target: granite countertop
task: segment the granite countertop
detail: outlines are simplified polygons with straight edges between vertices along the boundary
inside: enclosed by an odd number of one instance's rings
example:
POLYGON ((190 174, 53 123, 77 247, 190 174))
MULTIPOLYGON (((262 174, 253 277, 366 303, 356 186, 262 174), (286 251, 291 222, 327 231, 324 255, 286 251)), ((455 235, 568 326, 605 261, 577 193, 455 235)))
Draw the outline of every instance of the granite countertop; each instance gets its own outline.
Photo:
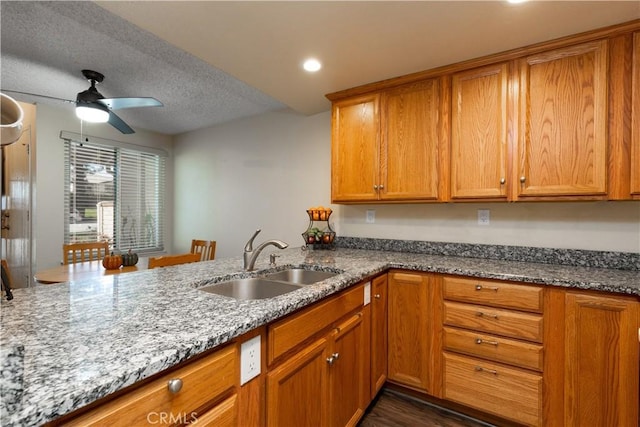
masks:
POLYGON ((302 251, 298 247, 280 251, 277 270, 292 266, 309 265, 316 269, 331 269, 345 272, 332 278, 271 299, 242 301, 202 291, 195 288, 239 277, 255 276, 274 269, 269 267, 267 253, 260 256, 254 272, 242 272, 242 258, 224 259, 104 277, 98 280, 74 282, 15 290, 13 301, 1 301, 0 360, 2 364, 0 422, 4 426, 25 426, 40 425, 215 347, 257 327, 263 325, 389 268, 399 268, 612 292, 640 296, 640 271, 610 269, 386 251, 349 249, 302 251))

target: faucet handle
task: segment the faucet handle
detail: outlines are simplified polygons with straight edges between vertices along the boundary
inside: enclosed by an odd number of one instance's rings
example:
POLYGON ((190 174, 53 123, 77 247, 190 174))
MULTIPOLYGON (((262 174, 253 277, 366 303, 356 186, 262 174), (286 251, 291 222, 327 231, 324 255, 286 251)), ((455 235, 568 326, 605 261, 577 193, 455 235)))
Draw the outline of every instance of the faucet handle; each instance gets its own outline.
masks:
POLYGON ((276 265, 276 258, 280 257, 280 255, 275 253, 271 253, 270 256, 270 265, 271 267, 275 267, 276 265))
POLYGON ((255 238, 261 231, 261 229, 257 229, 253 235, 247 242, 244 249, 245 252, 250 252, 253 250, 252 245, 255 238))

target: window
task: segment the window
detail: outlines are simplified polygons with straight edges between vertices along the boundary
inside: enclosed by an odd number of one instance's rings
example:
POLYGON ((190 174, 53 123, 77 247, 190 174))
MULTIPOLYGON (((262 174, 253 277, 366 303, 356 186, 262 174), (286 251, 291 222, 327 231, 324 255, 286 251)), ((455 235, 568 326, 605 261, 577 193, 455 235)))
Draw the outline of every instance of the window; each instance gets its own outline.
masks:
POLYGON ((113 250, 126 251, 131 249, 137 252, 155 252, 164 250, 164 210, 165 156, 143 148, 135 149, 120 143, 113 145, 97 138, 68 138, 63 137, 65 144, 65 208, 68 213, 65 217, 65 243, 89 241, 107 240, 113 250))

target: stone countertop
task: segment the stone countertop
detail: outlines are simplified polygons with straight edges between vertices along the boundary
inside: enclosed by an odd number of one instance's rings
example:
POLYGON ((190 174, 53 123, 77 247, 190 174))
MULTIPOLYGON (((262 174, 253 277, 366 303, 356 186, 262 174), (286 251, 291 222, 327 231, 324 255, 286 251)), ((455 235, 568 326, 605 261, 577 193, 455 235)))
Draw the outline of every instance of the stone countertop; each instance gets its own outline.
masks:
POLYGON ((612 292, 640 296, 640 271, 619 270, 395 252, 349 249, 302 251, 298 247, 281 251, 277 269, 310 264, 316 269, 333 269, 345 272, 332 278, 271 299, 242 301, 201 291, 195 288, 235 278, 253 276, 275 269, 269 267, 267 253, 260 256, 254 272, 242 272, 242 258, 224 259, 104 277, 98 280, 74 282, 15 290, 13 301, 2 300, 0 306, 1 328, 0 333, 2 397, 0 404, 0 424, 4 426, 33 426, 52 420, 228 341, 259 326, 263 325, 389 268, 398 268, 612 292))

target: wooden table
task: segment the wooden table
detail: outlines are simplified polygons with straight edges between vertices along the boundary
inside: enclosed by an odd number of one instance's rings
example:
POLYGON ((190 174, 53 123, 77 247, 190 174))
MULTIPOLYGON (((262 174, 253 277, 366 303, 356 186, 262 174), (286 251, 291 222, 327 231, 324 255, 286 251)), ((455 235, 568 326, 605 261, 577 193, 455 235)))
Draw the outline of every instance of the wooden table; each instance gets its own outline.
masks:
POLYGON ((34 277, 35 281, 42 284, 49 284, 95 278, 111 275, 146 270, 148 263, 148 258, 141 257, 135 266, 122 267, 116 270, 106 270, 102 265, 102 260, 91 261, 62 265, 37 272, 34 277))

